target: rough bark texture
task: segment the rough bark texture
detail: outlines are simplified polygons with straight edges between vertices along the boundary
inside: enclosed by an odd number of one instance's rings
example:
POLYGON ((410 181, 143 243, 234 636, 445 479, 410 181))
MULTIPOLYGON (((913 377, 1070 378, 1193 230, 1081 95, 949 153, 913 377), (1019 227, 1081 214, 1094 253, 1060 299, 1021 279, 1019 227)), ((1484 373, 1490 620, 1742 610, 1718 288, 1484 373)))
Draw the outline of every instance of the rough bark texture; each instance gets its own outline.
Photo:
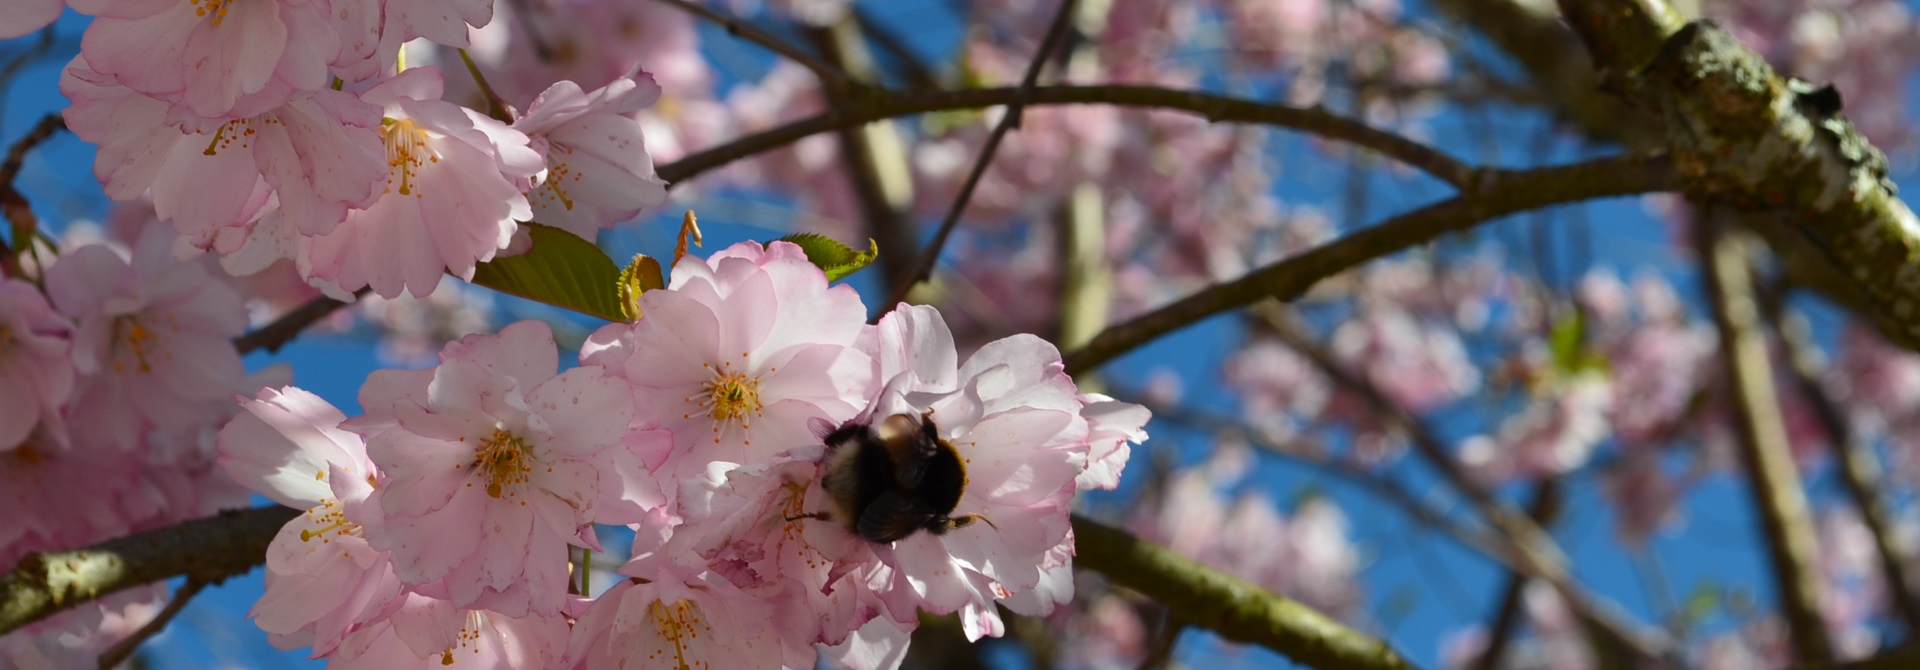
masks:
POLYGON ((265 507, 223 512, 217 516, 113 540, 76 550, 27 554, 0 582, 0 635, 93 598, 177 576, 186 576, 191 580, 214 584, 247 572, 264 561, 267 546, 282 526, 302 512, 284 507, 265 507))

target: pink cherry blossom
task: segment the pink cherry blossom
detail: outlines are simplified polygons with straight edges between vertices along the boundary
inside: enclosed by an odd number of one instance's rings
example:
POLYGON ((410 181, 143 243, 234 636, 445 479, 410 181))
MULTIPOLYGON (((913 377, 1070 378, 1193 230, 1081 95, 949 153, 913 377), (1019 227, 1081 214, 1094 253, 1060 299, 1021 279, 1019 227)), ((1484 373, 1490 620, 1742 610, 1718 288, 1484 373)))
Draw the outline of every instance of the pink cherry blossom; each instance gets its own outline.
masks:
POLYGON ((417 594, 404 595, 403 603, 379 622, 355 630, 329 659, 328 667, 355 670, 381 670, 392 668, 428 670, 447 666, 493 670, 558 667, 565 653, 569 633, 566 619, 558 613, 510 617, 494 611, 458 608, 443 600, 417 594))
POLYGON ((634 560, 621 570, 629 574, 645 574, 651 570, 671 570, 691 574, 702 570, 766 604, 767 616, 792 666, 812 666, 813 644, 838 644, 879 613, 878 604, 864 582, 875 559, 865 544, 836 525, 809 518, 811 512, 830 508, 824 489, 816 484, 822 471, 814 458, 741 466, 717 462, 703 476, 683 482, 670 514, 679 521, 668 537, 641 532, 636 540, 634 560))
POLYGON ((338 51, 330 52, 336 75, 357 83, 391 71, 403 44, 417 37, 449 47, 462 48, 469 46, 469 29, 484 27, 492 21, 495 3, 490 0, 332 0, 334 27, 339 33, 338 51))
POLYGON ((82 38, 82 56, 93 69, 142 94, 183 105, 202 118, 247 117, 282 105, 293 92, 321 90, 328 83, 327 63, 339 49, 339 38, 328 18, 328 3, 299 0, 252 2, 173 0, 74 0, 75 9, 96 17, 82 38))
POLYGON ((150 190, 156 215, 170 222, 198 248, 209 248, 222 228, 242 226, 261 213, 269 194, 277 195, 290 224, 304 234, 328 233, 353 208, 370 206, 382 175, 379 136, 380 110, 348 93, 326 89, 295 93, 277 107, 242 119, 175 119, 174 106, 132 91, 90 69, 85 61, 76 58, 62 75, 62 91, 76 102, 62 113, 78 136, 102 146, 94 167, 111 197, 126 201, 150 190))
POLYGON ((59 17, 65 4, 64 0, 22 0, 9 7, 8 11, 0 14, 0 39, 8 39, 18 37, 38 30, 50 24, 59 17))
POLYGON ((391 298, 406 290, 418 298, 429 294, 443 272, 470 279, 478 262, 489 260, 510 242, 518 220, 530 220, 532 211, 514 181, 536 175, 544 166, 525 135, 479 113, 440 100, 443 82, 438 70, 417 67, 381 83, 362 95, 362 99, 386 109, 382 127, 389 170, 385 190, 368 209, 351 211, 334 231, 310 240, 311 273, 351 291, 370 285, 376 294, 391 298))
POLYGON ((771 668, 782 666, 782 651, 776 628, 768 622, 766 605, 722 582, 683 577, 669 571, 655 571, 621 582, 595 600, 574 626, 564 668, 669 667, 736 668, 771 668))
POLYGON ((209 274, 201 263, 175 261, 171 255, 172 232, 151 228, 133 251, 130 262, 105 246, 95 245, 71 250, 46 272, 46 286, 54 305, 77 322, 73 353, 76 370, 90 377, 79 391, 72 412, 90 419, 73 426, 77 432, 98 436, 87 441, 132 448, 148 427, 172 434, 221 417, 242 376, 241 361, 230 340, 246 328, 246 314, 238 294, 209 274))
POLYGON ((535 219, 593 241, 598 229, 635 216, 644 208, 660 204, 666 197, 665 183, 656 176, 639 123, 627 117, 659 99, 660 89, 646 73, 640 72, 620 78, 589 94, 572 81, 559 81, 536 98, 525 115, 512 126, 532 138, 533 147, 545 155, 547 170, 529 194, 535 219))
POLYGON ((829 287, 824 273, 795 245, 779 241, 765 247, 748 241, 704 259, 689 256, 674 267, 668 290, 647 291, 638 301, 645 316, 631 326, 608 326, 593 339, 607 344, 585 359, 588 363, 621 370, 639 393, 657 407, 661 427, 673 432, 675 452, 658 472, 664 481, 675 481, 703 472, 708 462, 760 463, 783 451, 819 443, 810 423, 816 419, 836 424, 852 417, 873 389, 870 358, 852 346, 863 330, 865 310, 856 291, 845 285, 829 287))
POLYGON ((10 451, 0 452, 0 504, 11 512, 0 516, 0 564, 12 565, 27 552, 74 548, 127 533, 132 528, 115 495, 73 496, 74 491, 119 491, 133 487, 141 475, 141 463, 119 455, 118 450, 106 445, 84 445, 61 449, 44 431, 37 431, 10 451))
POLYGON ((1144 427, 1150 417, 1150 412, 1144 407, 1131 403, 1120 402, 1101 394, 1086 394, 1079 397, 1083 404, 1081 415, 1089 424, 1089 449, 1086 468, 1076 480, 1081 489, 1116 489, 1131 453, 1130 444, 1142 443, 1148 438, 1144 427))
POLYGON ((72 394, 75 381, 73 366, 68 357, 72 346, 73 323, 56 313, 46 299, 32 284, 16 279, 0 279, 0 396, 9 399, 0 405, 0 453, 20 446, 38 423, 52 435, 64 438, 65 428, 60 409, 72 394))
POLYGON ((0 667, 28 670, 53 670, 61 668, 96 667, 102 654, 158 616, 168 599, 165 585, 156 585, 134 588, 80 603, 74 608, 0 637, 0 667))
POLYGON ((244 411, 219 432, 220 466, 236 480, 283 505, 307 510, 280 530, 268 548, 265 592, 249 614, 276 645, 284 648, 313 647, 315 655, 329 654, 356 625, 381 618, 400 596, 402 586, 386 553, 368 546, 361 524, 379 522, 362 505, 373 490, 376 474, 359 436, 338 427, 345 417, 339 410, 305 390, 290 387, 280 390, 262 389, 256 399, 242 399, 244 411))
POLYGON ((454 607, 481 606, 509 616, 558 612, 564 598, 568 544, 598 546, 590 527, 605 478, 633 475, 610 461, 633 416, 634 404, 625 383, 591 366, 556 374, 557 356, 550 329, 540 322, 522 321, 504 328, 498 335, 472 335, 446 347, 437 368, 414 375, 372 378, 362 392, 371 417, 345 426, 366 436, 368 455, 387 477, 375 495, 385 518, 381 528, 367 528, 369 542, 393 553, 396 572, 410 585, 444 579, 454 607), (391 393, 380 403, 367 403, 369 393, 391 393))

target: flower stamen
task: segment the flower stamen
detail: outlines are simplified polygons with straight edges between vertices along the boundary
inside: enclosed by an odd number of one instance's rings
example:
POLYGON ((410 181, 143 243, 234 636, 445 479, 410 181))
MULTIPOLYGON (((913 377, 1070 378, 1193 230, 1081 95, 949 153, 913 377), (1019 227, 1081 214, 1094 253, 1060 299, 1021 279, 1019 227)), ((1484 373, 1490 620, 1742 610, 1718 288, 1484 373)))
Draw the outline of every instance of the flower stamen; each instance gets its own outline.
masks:
POLYGON ((428 163, 437 163, 438 157, 431 147, 426 132, 410 120, 386 118, 381 122, 389 167, 387 193, 394 192, 397 184, 398 193, 403 196, 412 195, 419 199, 424 197, 418 190, 419 170, 428 163))
POLYGON ((506 487, 529 481, 534 459, 526 440, 502 429, 496 429, 491 437, 484 441, 476 451, 472 465, 486 474, 488 495, 497 499, 502 497, 506 487))

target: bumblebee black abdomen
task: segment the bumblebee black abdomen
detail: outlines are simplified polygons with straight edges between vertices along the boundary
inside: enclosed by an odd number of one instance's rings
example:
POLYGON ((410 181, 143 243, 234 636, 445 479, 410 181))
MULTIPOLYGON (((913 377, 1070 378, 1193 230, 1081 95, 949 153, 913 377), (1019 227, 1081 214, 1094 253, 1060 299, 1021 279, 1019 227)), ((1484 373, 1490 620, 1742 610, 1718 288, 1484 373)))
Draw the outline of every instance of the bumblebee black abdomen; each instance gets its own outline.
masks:
MULTIPOLYGON (((930 457, 915 496, 929 505, 938 517, 943 518, 950 514, 957 505, 962 495, 966 481, 964 466, 956 450, 942 440, 935 453, 930 457)), ((944 531, 943 526, 935 531, 944 531)))

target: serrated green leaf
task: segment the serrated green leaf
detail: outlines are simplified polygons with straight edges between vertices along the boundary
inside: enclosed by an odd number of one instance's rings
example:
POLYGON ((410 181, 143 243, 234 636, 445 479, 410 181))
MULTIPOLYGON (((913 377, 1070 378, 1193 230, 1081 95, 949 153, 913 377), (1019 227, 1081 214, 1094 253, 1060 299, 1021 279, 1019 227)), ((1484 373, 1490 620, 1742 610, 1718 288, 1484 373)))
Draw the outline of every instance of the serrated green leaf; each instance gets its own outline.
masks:
POLYGON ((528 253, 480 264, 475 270, 472 283, 506 293, 613 321, 625 321, 619 294, 621 272, 611 259, 593 243, 559 229, 535 223, 526 223, 532 244, 528 253))
POLYGON ((628 321, 637 321, 642 315, 638 300, 645 291, 665 288, 666 284, 661 266, 658 260, 644 254, 636 254, 621 274, 619 289, 620 306, 628 321))
POLYGON ((878 255, 877 243, 869 238, 869 251, 861 252, 826 236, 812 233, 796 233, 775 240, 793 243, 801 247, 810 261, 825 272, 829 281, 839 280, 871 264, 878 255))

